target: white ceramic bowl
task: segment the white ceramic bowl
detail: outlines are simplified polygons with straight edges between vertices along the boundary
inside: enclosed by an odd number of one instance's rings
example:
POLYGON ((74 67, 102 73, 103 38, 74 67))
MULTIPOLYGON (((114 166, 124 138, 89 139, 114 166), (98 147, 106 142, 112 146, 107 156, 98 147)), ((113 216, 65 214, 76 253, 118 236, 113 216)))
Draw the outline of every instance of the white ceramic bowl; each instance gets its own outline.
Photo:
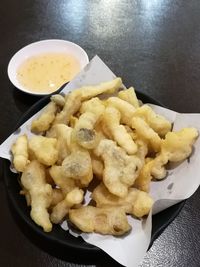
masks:
POLYGON ((50 53, 54 52, 70 54, 76 58, 79 61, 81 69, 82 69, 87 65, 89 61, 87 53, 78 45, 72 42, 67 41, 63 40, 49 39, 51 40, 45 40, 36 42, 28 45, 18 51, 11 59, 8 65, 8 77, 15 87, 24 92, 29 94, 38 95, 45 95, 50 93, 48 92, 49 93, 41 92, 43 93, 38 92, 34 92, 30 91, 26 88, 24 88, 22 84, 18 81, 17 76, 17 71, 19 67, 24 61, 30 57, 35 56, 39 54, 46 53, 50 53))

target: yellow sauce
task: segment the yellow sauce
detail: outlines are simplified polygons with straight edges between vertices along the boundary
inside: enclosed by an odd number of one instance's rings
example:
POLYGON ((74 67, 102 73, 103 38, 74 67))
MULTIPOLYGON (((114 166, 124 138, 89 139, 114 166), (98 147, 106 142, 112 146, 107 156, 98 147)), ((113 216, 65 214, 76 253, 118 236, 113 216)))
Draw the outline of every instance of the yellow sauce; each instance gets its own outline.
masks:
POLYGON ((29 58, 24 62, 20 66, 17 73, 17 78, 24 88, 30 91, 37 92, 42 92, 46 93, 46 92, 50 93, 56 90, 65 83, 71 80, 80 70, 80 65, 77 59, 71 55, 66 54, 62 53, 45 53, 40 55, 29 58))

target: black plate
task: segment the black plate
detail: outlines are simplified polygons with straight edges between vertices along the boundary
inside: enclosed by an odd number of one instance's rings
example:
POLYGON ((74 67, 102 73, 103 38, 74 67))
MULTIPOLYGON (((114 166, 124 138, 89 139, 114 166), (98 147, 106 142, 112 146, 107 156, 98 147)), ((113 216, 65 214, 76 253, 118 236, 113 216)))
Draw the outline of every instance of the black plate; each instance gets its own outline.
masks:
MULTIPOLYGON (((43 232, 42 228, 38 227, 32 220, 29 215, 30 211, 26 204, 25 197, 19 196, 20 186, 17 178, 17 174, 12 173, 9 168, 10 162, 4 159, 4 178, 9 202, 12 213, 16 221, 22 230, 34 243, 51 254, 61 258, 78 262, 90 262, 94 263, 95 260, 106 260, 107 263, 112 260, 100 249, 83 241, 81 238, 75 238, 67 232, 63 230, 58 225, 54 225, 52 232, 48 233, 43 232)), ((167 226, 178 214, 185 202, 183 201, 153 216, 153 221, 152 234, 150 246, 151 246, 153 242, 167 226)), ((44 106, 49 102, 50 96, 47 96, 41 99, 28 110, 20 120, 16 128, 17 130, 22 123, 23 123, 44 106)), ((145 103, 151 103, 161 105, 161 103, 142 93, 137 92, 137 96, 145 103)))

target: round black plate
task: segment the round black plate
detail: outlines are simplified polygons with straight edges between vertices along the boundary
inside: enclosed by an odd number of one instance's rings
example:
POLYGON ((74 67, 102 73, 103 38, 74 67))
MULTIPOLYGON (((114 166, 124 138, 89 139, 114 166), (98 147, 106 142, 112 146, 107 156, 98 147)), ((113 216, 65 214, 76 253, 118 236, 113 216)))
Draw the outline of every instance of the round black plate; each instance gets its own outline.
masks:
MULTIPOLYGON (((99 262, 99 258, 109 260, 107 255, 98 248, 83 241, 82 238, 76 238, 65 231, 58 225, 54 225, 52 232, 48 233, 43 232, 42 228, 38 227, 32 220, 29 215, 30 211, 26 204, 25 198, 19 195, 20 187, 17 177, 17 174, 12 173, 9 168, 10 162, 4 159, 4 178, 11 210, 16 221, 22 230, 31 240, 44 249, 55 256, 69 260, 70 256, 74 262, 74 260, 83 262, 83 258, 93 262, 97 257, 99 262), (76 253, 78 253, 78 258, 76 254, 76 253)), ((165 228, 178 214, 185 202, 183 201, 153 216, 153 222, 151 242, 150 247, 153 242, 165 228)), ((41 99, 28 110, 20 120, 16 128, 16 129, 34 114, 49 102, 50 96, 47 96, 41 99)), ((137 96, 145 103, 151 103, 161 105, 159 102, 140 92, 137 92, 137 96)))

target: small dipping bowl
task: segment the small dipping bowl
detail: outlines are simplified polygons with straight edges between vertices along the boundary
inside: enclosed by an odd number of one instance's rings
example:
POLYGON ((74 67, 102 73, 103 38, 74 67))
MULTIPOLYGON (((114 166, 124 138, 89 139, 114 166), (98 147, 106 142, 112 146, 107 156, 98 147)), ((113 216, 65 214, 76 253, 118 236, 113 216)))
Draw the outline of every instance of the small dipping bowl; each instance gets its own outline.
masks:
MULTIPOLYGON (((18 51, 11 59, 8 65, 8 69, 7 70, 9 79, 15 87, 24 92, 29 94, 41 96, 46 95, 53 93, 48 91, 47 92, 43 91, 41 92, 37 91, 33 91, 22 84, 18 79, 17 74, 20 67, 26 60, 31 58, 37 56, 53 53, 65 54, 74 57, 78 61, 80 65, 80 71, 87 65, 89 61, 87 53, 78 45, 74 43, 69 41, 63 40, 49 39, 51 40, 46 40, 35 42, 26 46, 18 51)), ((59 89, 55 88, 54 93, 59 89)))

